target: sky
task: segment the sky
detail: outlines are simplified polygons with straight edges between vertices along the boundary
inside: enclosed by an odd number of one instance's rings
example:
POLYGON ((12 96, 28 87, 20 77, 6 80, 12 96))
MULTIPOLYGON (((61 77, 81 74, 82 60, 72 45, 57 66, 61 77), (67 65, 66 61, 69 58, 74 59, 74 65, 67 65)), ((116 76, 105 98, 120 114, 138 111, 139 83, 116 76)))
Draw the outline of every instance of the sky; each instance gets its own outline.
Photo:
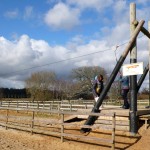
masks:
MULTIPOLYGON (((144 28, 148 29, 148 22, 150 19, 150 0, 70 0, 0 0, 0 87, 17 88, 25 88, 25 80, 30 77, 32 73, 42 71, 52 71, 61 76, 65 76, 74 68, 85 66, 97 66, 104 67, 109 76, 125 48, 130 38, 130 26, 129 22, 130 18, 130 3, 136 3, 136 17, 138 21, 145 20, 144 28)), ((137 62, 143 62, 145 67, 149 61, 148 38, 141 33, 140 33, 137 40, 137 62)), ((148 74, 143 84, 143 87, 149 87, 148 74)), ((124 64, 129 64, 129 54, 124 64)))

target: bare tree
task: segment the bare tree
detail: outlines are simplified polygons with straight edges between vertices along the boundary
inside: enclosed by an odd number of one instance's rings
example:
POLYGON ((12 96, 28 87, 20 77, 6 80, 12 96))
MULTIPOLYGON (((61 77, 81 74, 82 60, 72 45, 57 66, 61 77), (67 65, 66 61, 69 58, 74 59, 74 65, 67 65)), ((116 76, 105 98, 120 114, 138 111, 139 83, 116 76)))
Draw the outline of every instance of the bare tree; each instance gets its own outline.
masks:
POLYGON ((52 97, 52 93, 49 91, 52 91, 54 85, 55 79, 56 81, 56 76, 54 72, 35 72, 37 73, 33 73, 30 78, 29 78, 25 81, 26 83, 26 87, 28 91, 31 95, 33 101, 35 100, 39 100, 41 101, 46 100, 51 97, 52 97))
POLYGON ((103 75, 105 80, 107 79, 106 72, 104 69, 104 68, 97 66, 90 66, 86 67, 87 66, 83 67, 82 67, 75 69, 72 70, 72 77, 76 82, 77 84, 78 82, 78 89, 75 90, 77 90, 76 93, 77 95, 90 94, 92 85, 92 79, 94 79, 96 75, 101 74, 103 75))

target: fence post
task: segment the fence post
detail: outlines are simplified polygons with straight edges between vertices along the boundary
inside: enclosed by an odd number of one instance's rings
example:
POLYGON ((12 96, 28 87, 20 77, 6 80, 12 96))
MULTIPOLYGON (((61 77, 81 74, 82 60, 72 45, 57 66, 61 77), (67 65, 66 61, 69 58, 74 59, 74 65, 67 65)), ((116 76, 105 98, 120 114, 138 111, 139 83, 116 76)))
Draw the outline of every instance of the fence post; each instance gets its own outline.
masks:
POLYGON ((50 115, 51 113, 51 103, 50 101, 49 105, 50 115))
POLYGON ((9 108, 7 108, 6 115, 6 124, 5 128, 7 131, 8 127, 7 126, 9 114, 9 108))
POLYGON ((51 105, 50 109, 53 110, 53 104, 55 103, 51 102, 51 103, 50 107, 51 105))
POLYGON ((18 110, 19 104, 17 99, 17 101, 17 114, 19 112, 18 110))
POLYGON ((37 109, 39 109, 39 101, 37 101, 37 109))
POLYGON ((70 113, 72 110, 72 104, 70 102, 70 113))
POLYGON ((59 113, 60 109, 60 105, 59 102, 57 106, 58 116, 61 115, 59 113))
POLYGON ((115 133, 116 119, 116 115, 117 114, 113 113, 112 120, 112 150, 115 150, 115 133))
POLYGON ((32 118, 31 125, 31 134, 33 134, 34 121, 34 116, 35 112, 33 110, 32 114, 32 118))
POLYGON ((85 104, 85 109, 87 109, 87 104, 85 104))
POLYGON ((62 112, 61 117, 61 142, 65 141, 64 140, 63 136, 64 130, 64 114, 62 112))
POLYGON ((28 101, 26 104, 27 112, 28 114, 28 101))
POLYGON ((45 103, 43 103, 43 111, 45 107, 45 103))

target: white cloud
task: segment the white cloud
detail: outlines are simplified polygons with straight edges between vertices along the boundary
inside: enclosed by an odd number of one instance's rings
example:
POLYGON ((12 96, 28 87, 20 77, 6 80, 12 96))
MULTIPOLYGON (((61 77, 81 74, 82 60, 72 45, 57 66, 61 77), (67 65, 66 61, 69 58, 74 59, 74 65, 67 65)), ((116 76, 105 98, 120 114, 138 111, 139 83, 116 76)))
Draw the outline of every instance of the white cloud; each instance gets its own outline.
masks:
POLYGON ((113 1, 114 0, 67 0, 67 3, 71 5, 75 5, 80 8, 83 9, 88 8, 92 8, 98 10, 96 11, 101 11, 105 8, 111 5, 112 5, 113 1))
POLYGON ((46 3, 50 4, 53 3, 57 3, 62 1, 60 0, 46 0, 46 3))
POLYGON ((50 27, 54 29, 68 29, 66 30, 73 28, 73 27, 78 25, 80 23, 79 19, 80 15, 80 13, 79 9, 72 8, 67 5, 66 5, 63 3, 59 3, 57 4, 45 14, 45 16, 44 20, 46 24, 50 27))
POLYGON ((129 24, 129 12, 130 14, 129 10, 129 6, 127 2, 125 1, 117 1, 119 2, 115 3, 116 4, 112 6, 113 10, 113 20, 118 26, 118 24, 127 23, 128 22, 129 24))
MULTIPOLYGON (((51 66, 53 65, 47 65, 50 64, 65 59, 65 55, 64 55, 67 51, 68 50, 64 47, 59 45, 54 47, 49 46, 49 44, 43 40, 39 40, 31 39, 26 35, 22 35, 17 41, 10 41, 4 38, 5 37, 0 37, 0 65, 1 63, 0 69, 3 70, 0 74, 0 77, 11 79, 9 78, 15 78, 19 80, 23 80, 28 77, 31 73, 42 69, 51 70, 51 66), (31 68, 33 69, 28 69, 31 68)), ((56 71, 60 70, 60 72, 63 68, 63 63, 62 63, 57 67, 56 71)))
POLYGON ((60 45, 53 46, 53 47, 49 45, 46 41, 42 40, 37 40, 29 38, 27 35, 23 35, 16 41, 10 41, 4 38, 5 37, 0 37, 0 69, 3 70, 0 74, 0 77, 4 79, 5 82, 7 77, 7 82, 12 79, 13 83, 9 84, 12 85, 16 80, 18 84, 20 82, 21 82, 25 79, 33 72, 43 70, 51 70, 55 71, 60 74, 64 73, 68 71, 72 68, 77 67, 84 65, 99 65, 106 64, 104 60, 105 59, 99 59, 105 57, 106 61, 109 62, 113 59, 108 56, 109 55, 105 56, 106 53, 102 53, 92 54, 93 52, 103 50, 110 47, 107 47, 107 43, 104 41, 98 41, 94 40, 89 42, 88 44, 76 45, 75 50, 75 51, 68 54, 69 55, 66 54, 70 51, 65 47, 60 45), (89 54, 88 56, 80 57, 81 56, 86 55, 89 54), (69 61, 64 61, 64 60, 68 60, 69 61), (33 69, 28 69, 31 68, 33 69))
MULTIPOLYGON (((59 74, 64 74, 71 70, 71 69, 75 67, 86 66, 99 66, 103 67, 108 71, 112 70, 116 63, 115 52, 114 54, 115 46, 114 44, 109 45, 107 40, 90 40, 87 44, 81 43, 74 46, 74 51, 71 51, 64 46, 58 45, 54 46, 50 46, 46 41, 42 40, 38 40, 32 39, 27 35, 23 35, 16 41, 10 41, 4 38, 5 37, 0 37, 0 70, 4 70, 0 74, 0 86, 8 84, 6 86, 23 87, 24 85, 24 80, 33 72, 42 70, 46 70, 46 71, 50 70, 54 71, 59 74)), ((140 51, 140 56, 142 56, 142 60, 148 57, 145 52, 140 51)), ((121 29, 117 28, 112 33, 112 35, 120 32, 121 29)), ((76 36, 74 39, 78 42, 78 38, 76 36)), ((142 39, 141 43, 146 42, 142 39)), ((117 52, 121 52, 119 48, 117 52)), ((124 29, 124 26, 120 27, 124 29)))
POLYGON ((16 9, 14 10, 5 12, 4 15, 6 17, 12 19, 17 18, 19 14, 18 9, 16 9))
POLYGON ((130 35, 129 28, 129 24, 127 23, 119 23, 119 24, 112 28, 113 29, 107 28, 102 28, 102 32, 105 33, 107 33, 107 35, 105 34, 104 38, 107 42, 108 45, 119 45, 120 43, 124 43, 125 40, 129 40, 130 35))
MULTIPOLYGON (((7 85, 18 86, 19 88, 19 82, 23 87, 23 80, 29 76, 33 72, 43 70, 47 71, 51 70, 55 71, 60 74, 65 73, 75 67, 88 66, 101 66, 110 71, 113 69, 116 63, 115 51, 115 46, 123 43, 129 40, 130 35, 129 18, 129 9, 125 1, 119 1, 111 7, 113 15, 107 16, 101 20, 105 19, 107 23, 105 27, 100 28, 100 32, 98 31, 89 37, 81 35, 76 35, 65 45, 57 45, 57 43, 53 46, 49 45, 46 41, 42 40, 31 39, 28 35, 23 35, 19 37, 15 38, 15 41, 10 41, 3 37, 0 37, 0 70, 4 70, 0 74, 0 85, 4 85, 4 81, 7 85), (94 34, 100 35, 94 40, 93 38, 94 34), (8 77, 6 82, 5 78, 4 73, 9 76, 8 77), (112 20, 108 18, 112 16, 112 20), (88 37, 88 41, 84 42, 88 37), (27 69, 32 67, 34 69, 27 69), (25 70, 21 72, 20 70, 25 70)), ((44 18, 45 22, 50 28, 55 29, 71 29, 76 26, 80 24, 80 16, 83 10, 86 11, 85 8, 92 8, 97 11, 101 11, 105 8, 111 6, 113 0, 89 0, 91 1, 83 0, 68 0, 66 4, 62 3, 58 3, 46 13, 44 18)), ((138 40, 138 61, 144 61, 144 64, 146 64, 148 57, 147 48, 147 39, 145 38, 140 39, 142 40, 138 40)), ((148 19, 150 16, 148 7, 145 7, 137 10, 137 18, 148 19)), ((26 10, 26 17, 29 18, 32 16, 33 8, 29 6, 26 10)), ((119 58, 125 48, 126 45, 119 47, 117 51, 117 58, 119 58)), ((52 0, 53 4, 55 2, 52 0)))
MULTIPOLYGON (((143 7, 145 8, 137 9, 137 18, 138 20, 142 20, 149 21, 150 19, 150 7, 143 7)), ((147 24, 146 25, 147 27, 147 24)))
POLYGON ((29 6, 25 7, 24 15, 24 19, 29 19, 33 17, 33 7, 32 6, 29 6))
POLYGON ((136 4, 137 3, 144 5, 148 5, 146 4, 150 1, 148 0, 136 0, 136 4))
POLYGON ((0 78, 0 87, 14 88, 19 88, 20 89, 25 87, 24 82, 25 81, 20 81, 9 79, 0 78))

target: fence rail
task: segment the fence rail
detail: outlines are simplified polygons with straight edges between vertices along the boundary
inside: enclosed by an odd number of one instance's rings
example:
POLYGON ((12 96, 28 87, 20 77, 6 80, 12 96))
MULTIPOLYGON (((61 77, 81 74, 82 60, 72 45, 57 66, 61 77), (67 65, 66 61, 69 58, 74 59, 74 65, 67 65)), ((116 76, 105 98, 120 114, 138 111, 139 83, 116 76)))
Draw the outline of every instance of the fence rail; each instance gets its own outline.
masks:
MULTIPOLYGON (((36 101, 35 102, 27 101, 20 101, 22 100, 14 101, 9 100, 7 101, 0 101, 0 107, 6 107, 21 108, 38 109, 56 110, 57 110, 75 111, 83 109, 89 109, 93 108, 94 104, 94 101, 92 100, 70 100, 54 101, 44 101, 40 102, 36 101)), ((150 105, 149 104, 149 100, 147 99, 145 100, 138 100, 137 103, 139 108, 150 105)), ((103 103, 104 106, 111 105, 116 105, 115 102, 117 101, 113 100, 105 100, 103 103)))

